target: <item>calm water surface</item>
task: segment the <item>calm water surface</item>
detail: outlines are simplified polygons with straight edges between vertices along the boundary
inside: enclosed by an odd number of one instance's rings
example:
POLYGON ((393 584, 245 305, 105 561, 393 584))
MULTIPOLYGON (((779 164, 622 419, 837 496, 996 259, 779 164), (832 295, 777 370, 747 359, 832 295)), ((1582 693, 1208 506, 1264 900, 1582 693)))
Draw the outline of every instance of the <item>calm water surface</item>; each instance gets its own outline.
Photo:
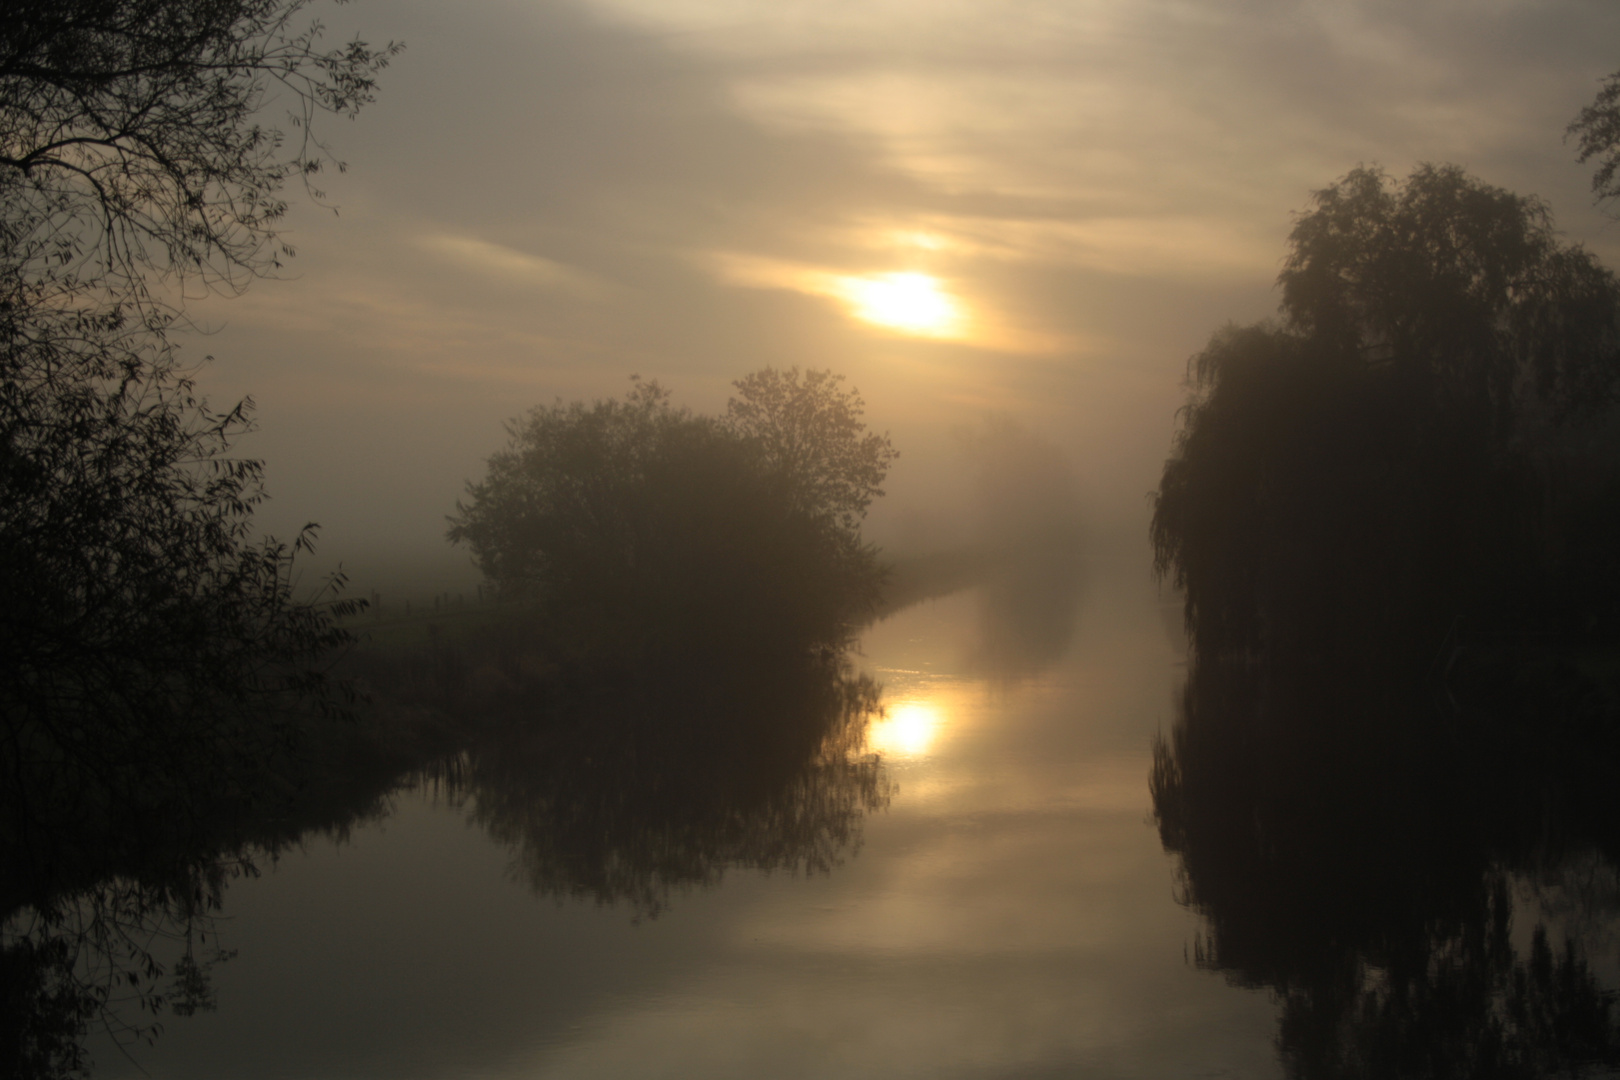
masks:
POLYGON ((1061 618, 1022 626, 988 594, 971 592, 914 606, 870 629, 857 662, 882 684, 886 714, 870 731, 893 788, 887 807, 867 815, 861 836, 826 874, 730 870, 716 886, 676 891, 656 916, 621 905, 536 895, 516 871, 513 853, 425 784, 394 796, 391 812, 340 840, 316 838, 228 890, 217 938, 236 956, 214 969, 217 1011, 167 1020, 157 1044, 124 1052, 104 1039, 92 1047, 99 1075, 173 1077, 427 1077, 1276 1076, 1277 1005, 1269 994, 1235 987, 1194 963, 1200 920, 1177 902, 1177 863, 1159 844, 1148 787, 1154 734, 1169 728, 1183 668, 1150 583, 1134 572, 1092 582, 1071 628, 1061 618))

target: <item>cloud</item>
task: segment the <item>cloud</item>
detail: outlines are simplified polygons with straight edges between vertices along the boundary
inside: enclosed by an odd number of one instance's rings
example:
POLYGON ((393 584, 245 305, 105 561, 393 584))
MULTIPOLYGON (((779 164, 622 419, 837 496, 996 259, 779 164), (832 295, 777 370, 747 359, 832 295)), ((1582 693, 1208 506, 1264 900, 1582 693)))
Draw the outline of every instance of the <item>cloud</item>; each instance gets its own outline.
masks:
POLYGON ((592 275, 576 270, 556 261, 471 237, 437 234, 417 237, 414 244, 421 249, 437 255, 453 265, 475 272, 494 282, 516 287, 536 287, 560 291, 580 296, 589 296, 603 291, 604 283, 592 275))

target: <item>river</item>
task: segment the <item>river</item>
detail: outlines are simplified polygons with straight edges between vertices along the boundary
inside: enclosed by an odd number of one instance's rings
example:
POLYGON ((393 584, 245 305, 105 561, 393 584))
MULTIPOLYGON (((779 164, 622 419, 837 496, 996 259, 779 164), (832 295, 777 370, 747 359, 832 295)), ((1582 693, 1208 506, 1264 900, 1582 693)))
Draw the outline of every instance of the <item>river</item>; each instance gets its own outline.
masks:
POLYGON ((868 746, 882 756, 888 796, 825 868, 791 871, 723 870, 716 881, 673 889, 660 910, 533 892, 515 863, 514 849, 469 821, 469 805, 426 782, 391 796, 386 811, 338 836, 316 836, 228 887, 211 943, 230 955, 211 969, 214 1010, 166 1020, 153 1045, 119 1046, 103 1035, 89 1046, 101 1077, 516 1077, 1277 1076, 1274 1003, 1266 992, 1236 989, 1195 963, 1200 920, 1178 901, 1177 861, 1161 848, 1148 789, 1154 736, 1170 725, 1184 664, 1145 573, 1090 581, 1084 600, 1056 632, 1023 634, 982 590, 916 604, 866 631, 855 661, 882 686, 883 714, 871 724, 868 746))

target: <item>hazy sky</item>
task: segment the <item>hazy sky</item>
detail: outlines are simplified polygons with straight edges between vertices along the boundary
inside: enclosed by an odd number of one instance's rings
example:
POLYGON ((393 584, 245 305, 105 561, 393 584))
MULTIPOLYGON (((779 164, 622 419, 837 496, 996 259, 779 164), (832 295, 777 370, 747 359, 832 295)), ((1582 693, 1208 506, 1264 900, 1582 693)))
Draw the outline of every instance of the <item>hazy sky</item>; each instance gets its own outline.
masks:
POLYGON ((361 582, 410 562, 459 564, 442 553, 443 516, 503 437, 501 422, 540 402, 620 394, 632 372, 664 381, 682 402, 705 412, 722 408, 732 379, 763 365, 829 367, 848 376, 902 452, 872 531, 892 547, 948 538, 929 508, 948 504, 959 472, 950 431, 993 412, 1015 416, 1071 452, 1098 522, 1138 531, 1170 441, 1186 360, 1220 324, 1270 315, 1287 232, 1311 193, 1363 162, 1403 175, 1418 161, 1457 162, 1491 183, 1549 199, 1562 230, 1620 266, 1620 227, 1593 208, 1563 128, 1620 61, 1620 5, 1605 0, 709 0, 362 0, 320 12, 335 38, 406 41, 372 108, 323 132, 350 171, 324 182, 337 216, 294 193, 288 280, 259 282, 243 297, 193 306, 213 335, 187 343, 188 355, 217 355, 202 380, 216 403, 252 393, 262 429, 241 446, 269 463, 267 527, 284 534, 309 519, 361 582))

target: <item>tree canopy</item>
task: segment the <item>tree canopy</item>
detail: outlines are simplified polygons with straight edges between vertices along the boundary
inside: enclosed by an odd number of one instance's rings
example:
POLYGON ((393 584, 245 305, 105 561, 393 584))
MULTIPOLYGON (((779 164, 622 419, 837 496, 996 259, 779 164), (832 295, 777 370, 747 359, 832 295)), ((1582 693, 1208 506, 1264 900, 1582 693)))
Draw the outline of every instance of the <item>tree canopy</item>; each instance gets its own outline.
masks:
POLYGON ((1506 439, 1513 422, 1539 406, 1561 420, 1611 404, 1620 378, 1620 293, 1613 274, 1582 248, 1559 242, 1544 202, 1483 183, 1455 166, 1424 165, 1403 181, 1394 181, 1376 168, 1359 168, 1314 196, 1315 207, 1300 217, 1290 236, 1290 251, 1280 278, 1284 329, 1308 341, 1313 355, 1324 361, 1387 364, 1414 373, 1437 408, 1500 424, 1494 435, 1506 439))
POLYGON ((790 489, 797 504, 808 513, 833 519, 846 529, 856 529, 874 497, 883 495, 881 486, 889 466, 899 456, 886 435, 867 432, 863 421, 864 403, 857 392, 838 388, 844 377, 826 370, 801 372, 795 367, 785 371, 767 367, 734 383, 738 395, 729 401, 724 422, 729 430, 754 443, 767 467, 790 489))
POLYGON ((875 604, 880 576, 873 552, 859 539, 858 516, 877 492, 892 452, 885 437, 864 435, 857 396, 837 394, 834 377, 818 374, 808 392, 791 393, 798 377, 767 373, 738 382, 746 404, 764 404, 717 421, 674 407, 663 387, 639 381, 624 399, 543 406, 508 424, 509 445, 490 457, 487 477, 470 485, 451 520, 450 540, 468 545, 481 569, 502 594, 531 597, 566 634, 571 648, 634 655, 724 641, 733 648, 837 645, 875 604))
POLYGON ((148 299, 154 282, 171 274, 202 275, 209 283, 240 287, 248 277, 279 264, 276 230, 286 208, 279 191, 293 177, 310 178, 327 166, 341 167, 316 135, 313 124, 321 112, 352 116, 374 97, 377 73, 400 48, 393 43, 374 49, 357 40, 331 50, 320 49, 321 25, 298 21, 309 0, 16 0, 0 18, 0 192, 7 270, 37 289, 56 290, 84 300, 86 289, 98 289, 109 302, 148 299), (273 102, 284 109, 295 139, 265 120, 273 102))
POLYGON ((1587 252, 1558 240, 1544 203, 1482 183, 1454 166, 1423 166, 1402 182, 1371 168, 1359 168, 1321 192, 1296 223, 1282 274, 1279 321, 1220 331, 1190 365, 1191 394, 1158 493, 1152 529, 1157 569, 1186 590, 1188 624, 1205 647, 1252 648, 1289 639, 1301 605, 1343 602, 1342 633, 1366 632, 1352 611, 1431 634, 1423 619, 1398 619, 1402 596, 1432 596, 1441 622, 1490 606, 1503 618, 1516 602, 1505 593, 1537 555, 1563 543, 1542 507, 1569 443, 1567 432, 1606 414, 1620 389, 1620 283, 1587 252))

